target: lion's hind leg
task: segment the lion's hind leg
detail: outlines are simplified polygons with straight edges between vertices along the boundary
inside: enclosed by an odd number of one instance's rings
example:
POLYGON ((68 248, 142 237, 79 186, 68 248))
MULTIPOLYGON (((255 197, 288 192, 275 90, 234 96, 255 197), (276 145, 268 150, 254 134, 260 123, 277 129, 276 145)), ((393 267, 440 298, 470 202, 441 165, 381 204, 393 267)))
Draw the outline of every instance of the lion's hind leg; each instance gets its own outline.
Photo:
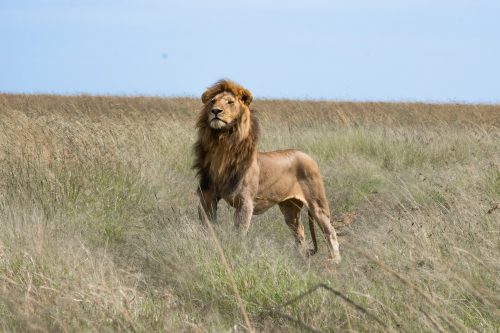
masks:
POLYGON ((313 244, 313 249, 309 249, 307 254, 311 256, 317 253, 318 249, 317 241, 316 236, 314 224, 314 218, 309 209, 308 211, 308 220, 310 232, 313 244))
MULTIPOLYGON (((317 222, 324 235, 326 239, 329 252, 329 259, 333 260, 336 264, 340 263, 341 259, 339 248, 339 245, 335 229, 333 227, 330 222, 330 218, 328 210, 315 203, 311 203, 309 206, 309 213, 312 218, 317 222)), ((316 250, 318 248, 315 246, 316 250)))
POLYGON ((300 212, 304 204, 300 201, 295 199, 290 199, 283 202, 279 203, 279 207, 281 211, 284 216, 286 223, 292 232, 295 239, 297 245, 299 249, 303 247, 305 238, 304 228, 300 220, 300 212))

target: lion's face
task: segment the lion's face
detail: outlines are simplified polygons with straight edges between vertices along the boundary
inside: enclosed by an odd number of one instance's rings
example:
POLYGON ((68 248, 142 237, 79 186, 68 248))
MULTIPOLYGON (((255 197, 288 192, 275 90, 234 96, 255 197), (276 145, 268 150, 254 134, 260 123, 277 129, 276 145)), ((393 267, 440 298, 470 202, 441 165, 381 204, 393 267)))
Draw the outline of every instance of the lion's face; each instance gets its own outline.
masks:
POLYGON ((208 113, 207 117, 208 125, 214 129, 219 130, 231 127, 235 124, 237 120, 240 116, 243 111, 243 106, 239 99, 235 97, 232 93, 228 92, 222 92, 213 97, 207 104, 205 110, 208 113))

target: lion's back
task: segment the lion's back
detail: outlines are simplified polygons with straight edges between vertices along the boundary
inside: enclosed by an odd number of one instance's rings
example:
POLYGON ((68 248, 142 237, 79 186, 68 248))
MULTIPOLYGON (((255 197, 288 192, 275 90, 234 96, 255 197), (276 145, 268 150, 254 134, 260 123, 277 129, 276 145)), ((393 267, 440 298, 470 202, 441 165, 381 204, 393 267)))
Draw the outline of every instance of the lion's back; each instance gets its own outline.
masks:
POLYGON ((259 152, 258 159, 261 167, 266 168, 276 168, 280 169, 283 168, 288 169, 292 168, 311 170, 315 170, 319 169, 318 165, 314 159, 311 156, 304 152, 296 149, 288 149, 284 150, 280 150, 267 152, 259 152))
POLYGON ((300 181, 306 179, 321 177, 320 174, 318 165, 312 157, 302 151, 294 149, 288 149, 286 150, 282 150, 267 152, 260 152, 258 158, 261 182, 278 181, 282 182, 286 181, 290 182, 295 181, 300 181))

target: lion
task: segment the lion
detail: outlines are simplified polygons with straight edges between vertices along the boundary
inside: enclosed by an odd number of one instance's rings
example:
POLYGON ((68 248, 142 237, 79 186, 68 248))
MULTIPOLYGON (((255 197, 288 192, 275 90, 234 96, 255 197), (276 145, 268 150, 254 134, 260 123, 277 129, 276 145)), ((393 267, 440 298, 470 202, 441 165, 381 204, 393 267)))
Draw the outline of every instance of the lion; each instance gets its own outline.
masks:
POLYGON ((259 135, 259 124, 254 111, 249 108, 253 98, 250 91, 230 80, 220 80, 210 87, 202 94, 201 99, 204 105, 198 115, 196 123, 197 133, 197 140, 194 146, 195 161, 193 167, 197 172, 199 182, 198 193, 200 201, 198 210, 201 221, 205 223, 217 220, 217 204, 222 199, 235 208, 234 223, 240 234, 245 235, 249 228, 252 216, 262 213, 277 204, 284 217, 286 223, 293 233, 297 246, 302 249, 305 241, 304 228, 300 220, 301 209, 305 206, 308 210, 309 226, 314 248, 307 251, 309 255, 315 254, 318 249, 313 222, 317 222, 326 239, 329 252, 329 259, 338 264, 341 259, 336 232, 330 222, 330 212, 322 178, 318 165, 310 156, 303 152, 291 149, 268 152, 257 152, 257 146, 259 135))

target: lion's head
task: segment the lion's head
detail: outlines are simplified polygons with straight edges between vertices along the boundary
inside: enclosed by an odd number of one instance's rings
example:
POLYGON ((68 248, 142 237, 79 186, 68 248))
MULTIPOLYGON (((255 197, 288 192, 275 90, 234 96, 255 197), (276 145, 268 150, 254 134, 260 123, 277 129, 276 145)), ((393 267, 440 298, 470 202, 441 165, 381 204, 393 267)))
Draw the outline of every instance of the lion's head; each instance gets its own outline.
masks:
POLYGON ((199 116, 199 122, 203 122, 209 127, 214 130, 229 130, 238 125, 238 129, 244 137, 248 134, 248 128, 251 116, 249 107, 253 98, 251 92, 230 80, 221 80, 206 90, 201 97, 204 107, 199 116))

